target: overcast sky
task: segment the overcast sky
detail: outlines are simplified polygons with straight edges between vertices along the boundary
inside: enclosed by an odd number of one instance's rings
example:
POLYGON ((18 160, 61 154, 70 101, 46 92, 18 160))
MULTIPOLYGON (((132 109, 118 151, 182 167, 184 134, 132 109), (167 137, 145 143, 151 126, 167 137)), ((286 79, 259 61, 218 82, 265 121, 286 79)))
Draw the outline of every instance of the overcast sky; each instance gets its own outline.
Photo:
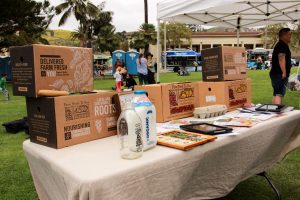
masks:
MULTIPOLYGON (((133 31, 137 30, 139 26, 144 22, 144 0, 105 0, 106 1, 105 11, 113 11, 113 25, 116 27, 117 31, 133 31)), ((61 16, 56 16, 50 25, 49 29, 61 29, 72 30, 77 29, 78 23, 73 16, 69 18, 64 26, 58 27, 58 23, 61 16)), ((159 0, 148 0, 148 9, 149 23, 156 24, 156 5, 159 0)), ((65 1, 63 0, 49 0, 52 5, 55 6, 65 1)), ((99 5, 103 0, 91 0, 95 5, 99 5)), ((42 0, 37 0, 40 1, 42 0)))

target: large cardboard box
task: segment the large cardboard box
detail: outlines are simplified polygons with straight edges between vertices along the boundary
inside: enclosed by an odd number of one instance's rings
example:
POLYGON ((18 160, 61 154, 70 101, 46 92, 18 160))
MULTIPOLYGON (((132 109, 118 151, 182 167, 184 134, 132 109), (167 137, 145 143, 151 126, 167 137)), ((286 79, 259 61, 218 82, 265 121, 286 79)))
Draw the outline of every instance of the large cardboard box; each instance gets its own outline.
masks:
POLYGON ((112 102, 112 98, 115 93, 113 92, 100 92, 102 93, 97 93, 74 95, 55 97, 26 98, 27 110, 29 126, 30 138, 31 141, 36 143, 55 148, 61 148, 101 138, 111 136, 116 134, 117 119, 115 106, 112 102))
POLYGON ((217 81, 234 80, 243 79, 247 77, 246 73, 247 67, 247 63, 246 52, 245 48, 240 47, 236 47, 222 46, 224 47, 219 47, 207 49, 201 51, 203 64, 202 69, 202 73, 203 81, 217 81))
POLYGON ((198 82, 199 86, 199 102, 201 107, 219 104, 226 105, 229 111, 234 110, 237 108, 241 107, 245 104, 250 104, 251 102, 251 80, 249 79, 246 79, 242 80, 231 81, 221 82, 198 82))
POLYGON ((135 86, 135 90, 139 90, 142 89, 147 91, 149 98, 154 105, 156 109, 156 118, 157 122, 164 122, 176 119, 192 116, 195 107, 199 107, 198 94, 198 85, 195 81, 194 83, 188 82, 183 83, 177 83, 159 84, 140 86, 135 86))
POLYGON ((29 46, 11 47, 10 50, 13 81, 13 94, 18 96, 37 97, 38 91, 43 89, 75 92, 93 91, 93 76, 92 53, 92 49, 88 48, 68 47, 41 45, 31 45, 29 46))

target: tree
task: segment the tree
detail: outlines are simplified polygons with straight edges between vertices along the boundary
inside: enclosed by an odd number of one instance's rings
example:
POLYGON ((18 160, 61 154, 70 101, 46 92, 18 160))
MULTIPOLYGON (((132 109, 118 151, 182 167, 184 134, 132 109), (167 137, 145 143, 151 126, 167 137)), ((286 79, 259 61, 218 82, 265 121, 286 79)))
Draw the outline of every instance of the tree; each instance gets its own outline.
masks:
MULTIPOLYGON (((182 23, 174 22, 168 22, 170 23, 166 24, 166 30, 168 34, 167 35, 166 41, 168 49, 169 48, 174 48, 178 47, 183 43, 183 39, 186 39, 189 43, 191 42, 192 32, 190 28, 186 25, 182 23)), ((161 38, 163 38, 163 30, 164 32, 163 28, 160 33, 161 38)), ((163 26, 162 24, 161 26, 163 26)))
POLYGON ((152 24, 147 24, 145 23, 141 25, 138 32, 133 33, 132 37, 132 41, 130 43, 130 47, 138 50, 137 51, 141 50, 139 49, 144 49, 144 54, 148 54, 149 52, 149 44, 156 44, 156 35, 155 26, 152 24))
POLYGON ((73 41, 77 39, 79 40, 79 43, 80 47, 84 47, 85 45, 84 34, 85 34, 83 29, 80 25, 78 28, 79 29, 74 30, 76 31, 71 32, 71 40, 73 40, 73 41))
POLYGON ((145 24, 148 24, 148 4, 147 0, 144 0, 144 10, 145 24))
POLYGON ((98 7, 96 6, 88 0, 64 0, 66 1, 62 3, 55 7, 56 13, 57 15, 62 14, 62 15, 59 22, 59 26, 60 26, 66 23, 67 19, 72 15, 70 14, 74 14, 75 18, 79 21, 80 27, 79 29, 83 30, 84 34, 85 44, 88 39, 90 39, 92 34, 90 30, 91 30, 91 18, 95 18, 98 15, 99 11, 98 7))
POLYGON ((263 40, 266 40, 269 46, 272 48, 274 47, 278 40, 278 36, 279 30, 283 28, 286 25, 284 24, 276 24, 274 25, 270 25, 266 26, 265 31, 267 31, 267 38, 265 34, 263 37, 263 40))
POLYGON ((35 43, 42 43, 47 44, 48 42, 41 36, 47 28, 53 16, 54 8, 50 6, 50 3, 46 0, 42 2, 38 2, 31 0, 24 0, 20 1, 16 0, 1 0, 0 9, 0 47, 6 47, 18 45, 23 45, 35 43))
POLYGON ((124 32, 118 32, 116 33, 119 38, 120 38, 119 45, 118 49, 125 51, 128 51, 129 49, 129 43, 127 38, 127 34, 126 31, 122 31, 124 32))
POLYGON ((273 49, 278 40, 278 34, 280 30, 281 29, 285 27, 290 27, 292 30, 292 37, 290 45, 291 49, 291 50, 295 50, 299 49, 300 43, 300 24, 298 23, 294 23, 296 24, 282 24, 268 25, 265 29, 266 32, 267 30, 267 38, 264 36, 263 38, 267 40, 271 47, 273 49))
POLYGON ((193 24, 186 24, 188 25, 186 26, 190 28, 192 32, 200 32, 204 30, 205 29, 201 26, 203 25, 193 24))
POLYGON ((98 11, 98 8, 94 4, 87 0, 65 0, 64 2, 55 7, 56 13, 57 15, 62 14, 62 15, 59 22, 59 26, 64 25, 69 17, 72 15, 70 14, 74 14, 75 17, 79 22, 81 26, 84 26, 86 15, 96 15, 98 11))
POLYGON ((292 50, 297 51, 299 51, 300 49, 299 50, 300 44, 300 23, 298 22, 296 23, 295 23, 291 25, 292 27, 292 35, 291 46, 292 50))
POLYGON ((115 32, 115 27, 111 25, 106 25, 108 26, 101 27, 99 31, 99 34, 95 42, 95 49, 101 52, 108 51, 109 51, 112 56, 112 52, 116 50, 119 46, 120 42, 120 37, 115 32))
POLYGON ((61 4, 56 7, 56 14, 63 14, 59 22, 59 25, 63 25, 72 13, 73 13, 75 17, 79 22, 79 26, 78 30, 83 34, 83 44, 88 47, 92 47, 92 41, 94 40, 93 36, 97 36, 99 33, 101 28, 107 25, 111 25, 112 17, 112 12, 104 11, 105 2, 101 2, 97 7, 88 0, 65 0, 65 2, 61 4))

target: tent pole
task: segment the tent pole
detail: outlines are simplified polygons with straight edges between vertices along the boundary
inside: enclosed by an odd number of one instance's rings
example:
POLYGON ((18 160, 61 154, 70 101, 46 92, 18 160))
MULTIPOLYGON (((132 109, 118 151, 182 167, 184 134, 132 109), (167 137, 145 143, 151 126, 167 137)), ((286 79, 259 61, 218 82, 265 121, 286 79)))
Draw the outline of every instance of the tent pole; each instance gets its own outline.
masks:
POLYGON ((160 46, 160 21, 158 18, 157 23, 157 78, 156 82, 159 83, 160 81, 160 75, 161 61, 160 48, 159 44, 160 46))
POLYGON ((265 41, 264 47, 265 45, 265 49, 267 49, 267 40, 268 34, 267 25, 265 28, 265 40, 264 43, 265 41))
POLYGON ((168 69, 167 68, 167 57, 166 48, 167 50, 166 45, 166 23, 164 20, 164 70, 168 69))
POLYGON ((240 38, 240 31, 241 23, 240 25, 241 18, 239 15, 237 18, 237 47, 239 47, 240 41, 239 42, 240 38))
POLYGON ((297 72, 297 77, 299 74, 300 64, 300 60, 299 62, 297 72))
POLYGON ((239 47, 239 43, 240 35, 240 29, 237 29, 237 47, 239 47))

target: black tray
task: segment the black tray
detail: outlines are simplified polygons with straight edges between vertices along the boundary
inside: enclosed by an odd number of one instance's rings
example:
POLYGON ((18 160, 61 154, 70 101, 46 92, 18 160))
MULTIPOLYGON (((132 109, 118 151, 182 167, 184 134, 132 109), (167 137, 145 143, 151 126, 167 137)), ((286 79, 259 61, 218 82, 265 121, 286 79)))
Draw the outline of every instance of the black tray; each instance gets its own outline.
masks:
POLYGON ((286 107, 287 109, 287 106, 286 105, 278 104, 264 104, 260 106, 255 109, 257 111, 275 112, 278 113, 282 112, 286 107))
POLYGON ((195 123, 197 124, 182 125, 179 127, 183 130, 191 132, 200 133, 210 135, 214 135, 228 133, 232 131, 233 129, 228 127, 215 125, 207 123, 195 123))

